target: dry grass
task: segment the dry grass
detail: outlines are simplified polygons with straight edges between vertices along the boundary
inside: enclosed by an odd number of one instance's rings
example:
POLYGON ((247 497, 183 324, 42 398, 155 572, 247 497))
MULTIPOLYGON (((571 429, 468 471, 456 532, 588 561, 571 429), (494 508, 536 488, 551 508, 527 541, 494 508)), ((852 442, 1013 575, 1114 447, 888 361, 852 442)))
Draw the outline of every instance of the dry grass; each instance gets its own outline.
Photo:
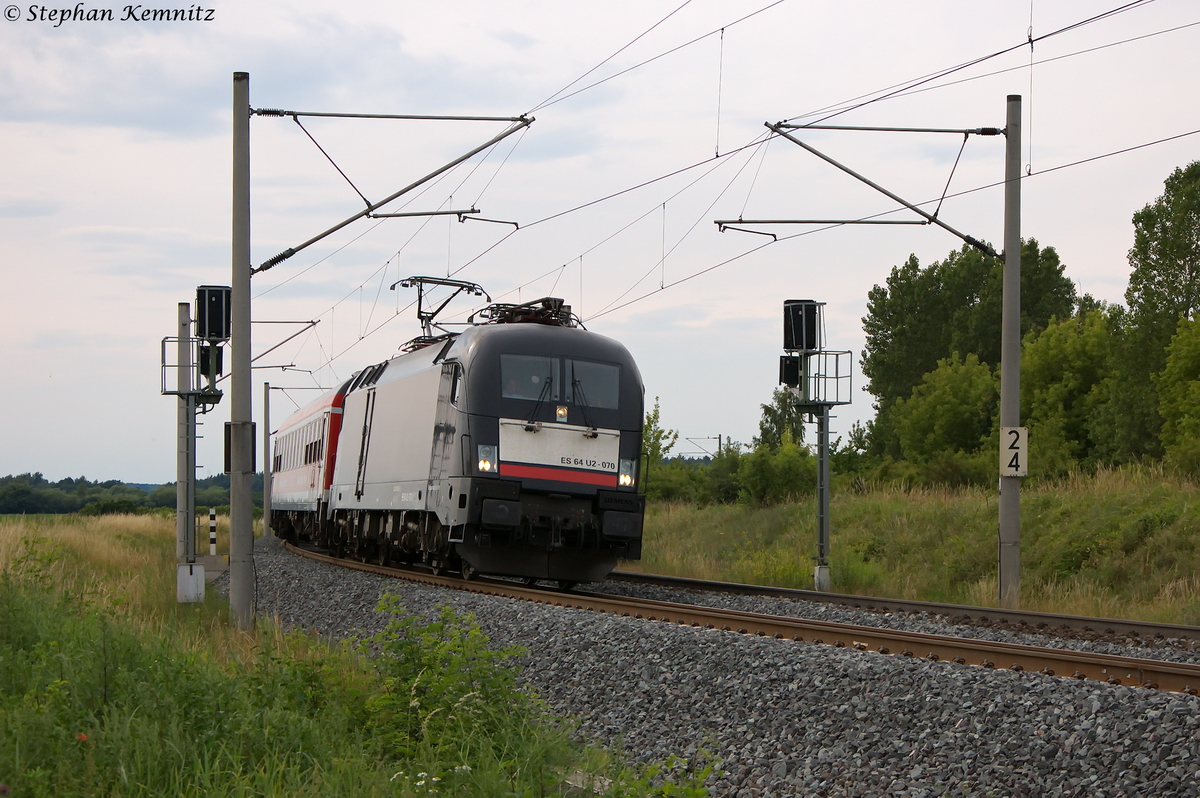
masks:
MULTIPOLYGON (((187 647, 203 647, 222 657, 245 657, 255 644, 255 637, 238 631, 229 621, 227 604, 210 587, 203 604, 178 604, 176 597, 175 520, 161 515, 55 516, 0 516, 0 573, 13 569, 35 574, 56 586, 114 613, 125 615, 144 628, 158 630, 169 628, 187 647)), ((218 553, 228 553, 228 517, 218 517, 218 553)), ((208 521, 203 518, 197 546, 200 554, 208 553, 208 521)))
MULTIPOLYGON (((1022 605, 1028 609, 1086 615, 1200 624, 1200 485, 1158 466, 1134 466, 1071 474, 1054 482, 1027 483, 1022 493, 1022 605)), ((835 592, 997 606, 996 547, 997 504, 994 490, 874 486, 865 491, 836 490, 832 507, 831 570, 835 592)), ((737 506, 650 505, 647 515, 642 561, 629 566, 657 573, 811 589, 816 535, 816 505, 809 501, 761 509, 737 506)))

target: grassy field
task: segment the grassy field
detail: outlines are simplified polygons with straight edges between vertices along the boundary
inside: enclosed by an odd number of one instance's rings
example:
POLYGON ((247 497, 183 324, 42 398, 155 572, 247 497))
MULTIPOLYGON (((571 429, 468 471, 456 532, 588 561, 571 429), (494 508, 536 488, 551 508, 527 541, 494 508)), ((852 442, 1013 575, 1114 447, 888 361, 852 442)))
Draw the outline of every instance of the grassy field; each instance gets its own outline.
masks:
POLYGON ((529 796, 585 794, 563 788, 567 779, 610 796, 700 796, 705 771, 630 768, 604 750, 581 747, 570 740, 571 723, 550 717, 538 700, 517 688, 517 672, 507 664, 514 652, 491 650, 471 619, 446 610, 435 623, 418 623, 394 603, 385 603, 393 618, 387 630, 359 645, 326 641, 263 624, 248 633, 231 625, 227 604, 210 589, 204 604, 182 605, 175 602, 174 520, 168 516, 0 516, 0 796, 360 796, 529 796))
MULTIPOLYGON (((1200 624, 1200 485, 1152 467, 1125 467, 1026 487, 1022 492, 1022 608, 1096 616, 1200 624)), ((852 490, 847 487, 834 493, 832 504, 831 567, 833 591, 996 606, 997 506, 995 490, 971 489, 906 491, 894 488, 852 490)), ((811 589, 816 540, 815 503, 811 500, 759 509, 741 505, 698 506, 671 504, 649 506, 642 561, 622 566, 657 573, 811 589)))

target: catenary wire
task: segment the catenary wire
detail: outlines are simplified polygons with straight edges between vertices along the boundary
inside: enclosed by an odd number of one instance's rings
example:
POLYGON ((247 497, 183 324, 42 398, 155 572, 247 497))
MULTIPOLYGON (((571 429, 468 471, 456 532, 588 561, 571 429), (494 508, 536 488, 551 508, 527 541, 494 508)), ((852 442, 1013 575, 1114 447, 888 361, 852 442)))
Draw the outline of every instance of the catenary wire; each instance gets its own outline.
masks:
POLYGON ((743 217, 747 206, 762 168, 768 150, 772 141, 774 141, 775 137, 766 138, 765 146, 761 147, 761 153, 758 166, 755 171, 754 176, 749 187, 741 210, 739 214, 739 218, 743 217))
MULTIPOLYGON (((926 86, 921 88, 924 84, 939 77, 944 77, 947 75, 975 64, 981 63, 1009 51, 1023 47, 1028 44, 1032 46, 1032 42, 1029 41, 1027 36, 1027 41, 988 56, 985 56, 946 70, 942 70, 932 73, 914 81, 909 81, 904 83, 896 84, 882 91, 889 91, 889 93, 881 97, 877 97, 873 99, 835 111, 825 118, 829 118, 865 105, 885 99, 901 96, 905 94, 915 93, 919 91, 926 91, 946 85, 952 85, 958 82, 966 82, 964 81, 957 81, 932 87, 926 86), (901 91, 890 91, 888 90, 901 87, 901 91)), ((632 187, 606 196, 590 202, 572 208, 536 221, 525 226, 527 227, 532 226, 587 207, 598 202, 602 202, 615 197, 646 186, 659 181, 696 167, 702 165, 713 159, 707 159, 698 163, 645 182, 632 187)), ((1032 41, 1038 41, 1046 39, 1086 25, 1147 4, 1155 0, 1136 0, 1134 1, 1086 19, 1061 28, 1039 37, 1032 41)), ((1086 50, 1052 59, 1046 59, 1045 63, 1053 60, 1057 60, 1074 55, 1106 48, 1104 47, 1115 46, 1112 44, 1094 48, 1090 48, 1086 50)), ((821 113, 837 106, 830 106, 825 109, 798 117, 792 117, 792 119, 798 119, 821 113)), ((1150 36, 1157 35, 1157 33, 1139 37, 1132 37, 1124 42, 1134 41, 1150 36)), ((1191 25, 1187 25, 1159 32, 1160 33, 1167 32, 1185 27, 1189 27, 1191 25)), ((740 149, 757 145, 758 139, 756 140, 740 149)), ((871 96, 870 94, 861 96, 849 102, 855 102, 856 100, 871 96)), ((728 155, 739 150, 735 150, 725 154, 728 155)), ((634 287, 643 280, 640 280, 632 286, 634 287)), ((976 78, 968 78, 964 80, 978 79, 976 78)), ((1000 70, 1000 72, 1011 71, 1009 70, 1000 70)), ((787 236, 784 240, 793 236, 787 236)), ((502 242, 497 242, 495 246, 502 242)), ((1117 44, 1124 43, 1119 41, 1117 44)), ((957 195, 948 195, 952 197, 957 195)))
MULTIPOLYGON (((1034 67, 1127 44, 1200 25, 1199 21, 1169 28, 1061 55, 1047 58, 1034 62, 1034 67)), ((893 95, 888 99, 897 99, 966 83, 1011 72, 1027 69, 1028 65, 1021 65, 992 71, 931 86, 925 86, 893 95)), ((803 115, 799 118, 816 115, 819 111, 803 115)))
MULTIPOLYGON (((1154 0, 1133 0, 1123 5, 1071 24, 1034 38, 1029 39, 990 54, 941 70, 870 93, 850 101, 851 105, 835 109, 811 124, 815 124, 917 88, 927 83, 1033 44, 1156 1, 1154 0)), ((822 114, 831 107, 822 110, 792 117, 786 121, 792 121, 822 114)))
MULTIPOLYGON (((382 218, 361 233, 306 267, 293 273, 286 278, 256 294, 253 298, 259 298, 289 283, 340 252, 348 246, 365 236, 387 220, 382 218)), ((462 168, 463 164, 459 164, 438 177, 423 187, 415 194, 407 198, 397 207, 401 209, 409 207, 420 198, 435 188, 441 183, 462 168)), ((456 190, 462 186, 488 158, 495 148, 489 148, 480 160, 474 163, 470 172, 460 182, 456 190)), ((503 162, 497 171, 504 166, 503 162)), ((506 155, 505 163, 509 160, 506 155)), ((510 149, 509 156, 513 153, 510 149)), ((494 174, 492 180, 496 179, 494 174)))
MULTIPOLYGON (((888 92, 886 95, 838 110, 834 111, 833 115, 837 115, 873 102, 881 101, 884 99, 892 99, 901 96, 905 96, 970 81, 1023 68, 1026 67, 1017 67, 996 71, 982 75, 951 82, 939 84, 935 86, 924 86, 923 84, 939 76, 945 76, 968 66, 982 62, 1005 52, 1030 44, 1029 40, 1013 47, 992 55, 979 58, 962 65, 945 70, 940 70, 917 79, 899 83, 877 91, 862 95, 847 102, 854 103, 861 99, 877 94, 881 91, 888 92), (898 87, 902 87, 900 91, 890 91, 898 87)), ((627 189, 617 192, 587 203, 582 204, 536 221, 526 225, 528 227, 583 209, 597 203, 602 202, 673 176, 683 171, 703 165, 712 159, 706 159, 706 160, 639 184, 627 189)), ((1039 37, 1033 41, 1038 41, 1082 26, 1133 8, 1139 6, 1152 2, 1154 0, 1135 0, 1135 1, 1095 16, 1070 25, 1039 37)), ((1131 38, 1117 42, 1086 49, 1081 51, 1036 62, 1038 64, 1048 63, 1081 54, 1092 52, 1114 46, 1131 42, 1150 37, 1191 27, 1200 23, 1200 22, 1187 24, 1145 35, 1131 38)), ((309 266, 277 284, 265 290, 256 296, 256 298, 266 294, 283 285, 301 275, 317 265, 323 262, 333 255, 339 252, 351 243, 356 241, 368 232, 374 229, 373 225, 369 230, 345 244, 309 266)), ((567 97, 553 99, 563 91, 576 83, 588 74, 614 57, 629 46, 626 45, 596 67, 589 71, 555 94, 545 102, 535 107, 534 111, 552 103, 549 101, 557 102, 567 97)), ((451 273, 457 273, 494 249, 517 231, 514 230, 509 233, 451 273)), ((835 105, 790 118, 791 120, 802 119, 823 113, 832 109, 837 109, 839 105, 835 105)), ((778 4, 784 0, 778 0, 778 1, 758 10, 747 16, 728 24, 727 27, 745 20, 778 4)), ((678 49, 678 47, 649 60, 654 60, 678 49)), ((630 45, 645 35, 646 31, 630 42, 630 45)), ((749 147, 754 146, 758 143, 757 139, 744 147, 749 147)), ((604 80, 607 80, 631 70, 625 70, 604 80)), ((434 186, 431 185, 416 196, 418 197, 434 186)), ((590 84, 592 85, 578 91, 582 91, 600 84, 590 84)), ((632 69, 650 62, 648 61, 630 68, 632 69)), ((739 150, 733 150, 725 155, 733 154, 739 150)), ((668 18, 666 16, 660 23, 656 23, 656 27, 668 18)), ((413 201, 411 200, 402 207, 406 207, 413 201)), ((696 39, 686 44, 694 43, 700 39, 696 39)), ((703 37, 702 38, 712 35, 711 32, 703 37)), ((719 32, 723 29, 718 29, 713 32, 719 32)), ((672 11, 672 15, 676 12, 672 11)))
MULTIPOLYGON (((728 191, 753 159, 752 153, 713 200, 701 213, 696 220, 663 257, 672 254, 695 229, 708 214, 712 208, 728 191)), ((598 316, 631 292, 658 268, 659 264, 655 262, 648 271, 624 292, 601 309, 601 313, 593 314, 592 319, 598 316)), ((673 199, 685 190, 717 169, 717 165, 703 175, 702 175, 671 197, 673 199)), ((664 287, 660 282, 660 289, 664 287)))
POLYGON ((1028 176, 1032 171, 1032 164, 1034 113, 1034 41, 1033 37, 1034 19, 1034 0, 1030 0, 1030 18, 1027 36, 1029 45, 1029 85, 1028 122, 1026 126, 1027 138, 1027 151, 1028 160, 1025 166, 1025 172, 1028 176))
POLYGON ((718 160, 726 159, 733 155, 756 146, 767 138, 773 137, 773 133, 765 132, 759 134, 754 140, 747 144, 729 151, 719 156, 708 158, 632 186, 542 218, 525 225, 526 229, 592 206, 654 184, 686 172, 706 165, 718 160))
POLYGON ((785 0, 777 0, 734 21, 695 38, 609 76, 549 102, 545 102, 534 110, 556 104, 585 91, 589 90, 616 78, 647 65, 717 34, 726 28, 736 25, 787 1, 785 0))
POLYGON ((596 65, 528 111, 527 116, 554 102, 558 102, 557 97, 600 68, 665 22, 689 4, 693 0, 687 0, 633 39, 596 65))
MULTIPOLYGON (((542 218, 523 226, 527 228, 546 222, 653 184, 709 163, 716 158, 708 158, 621 190, 542 218)), ((1199 21, 1164 30, 1043 60, 1035 63, 1043 64, 1092 52, 1199 25, 1199 21)), ((1024 66, 1018 66, 933 86, 924 86, 907 91, 903 94, 892 94, 892 98, 930 91, 1012 71, 1028 68, 1024 66)), ((770 139, 776 137, 771 134, 761 134, 751 142, 741 147, 727 152, 719 157, 725 158, 741 150, 756 146, 765 138, 770 139)), ((791 120, 802 119, 822 113, 839 106, 835 105, 790 118, 791 120)), ((869 95, 861 95, 847 102, 853 102, 869 95)), ((907 84, 893 84, 891 88, 907 84)), ((944 74, 944 71, 930 74, 944 74)), ((1028 42, 1023 42, 1020 46, 1025 46, 1028 42)))
MULTIPOLYGON (((958 71, 968 65, 982 62, 994 56, 986 56, 972 61, 965 65, 961 65, 947 70, 941 70, 911 81, 895 84, 884 89, 862 95, 847 102, 854 103, 863 98, 869 97, 873 94, 877 94, 881 91, 890 92, 883 97, 878 97, 869 101, 835 111, 834 115, 843 113, 854 108, 861 107, 869 102, 874 102, 922 92, 953 85, 989 76, 1003 73, 1025 67, 1017 67, 996 71, 982 75, 932 86, 923 86, 928 80, 936 78, 938 76, 944 76, 953 72, 958 71), (910 87, 899 91, 888 91, 899 87, 904 87, 906 86, 910 87)), ((652 184, 668 178, 687 170, 703 165, 712 159, 706 159, 702 161, 642 183, 636 185, 627 189, 607 195, 591 202, 585 203, 530 223, 524 226, 528 227, 583 209, 597 203, 605 201, 629 192, 652 184)), ((1135 41, 1145 38, 1190 27, 1200 23, 1190 23, 1188 24, 1141 36, 1135 37, 1117 42, 1099 46, 1094 48, 1090 48, 1074 53, 1063 55, 1037 62, 1039 64, 1059 60, 1081 54, 1092 52, 1110 47, 1135 41)), ((1046 38, 1081 26, 1115 14, 1149 2, 1153 2, 1153 0, 1136 0, 1136 1, 1076 23, 1040 37, 1038 37, 1038 40, 1046 38)), ((346 247, 350 243, 356 241, 368 232, 374 229, 374 225, 370 229, 341 247, 307 267, 303 270, 291 276, 280 283, 265 290, 256 296, 261 296, 272 291, 313 268, 326 260, 334 254, 336 254, 346 247)), ((457 273, 490 252, 514 234, 517 230, 513 230, 474 257, 452 272, 457 273)), ((548 104, 550 100, 557 102, 565 97, 553 99, 560 93, 576 83, 592 71, 605 63, 620 52, 627 48, 622 48, 597 66, 558 92, 541 105, 536 106, 534 110, 543 107, 548 104)), ((832 109, 838 108, 837 104, 821 109, 794 117, 791 117, 792 120, 801 119, 816 115, 832 109)), ((732 25, 749 18, 778 4, 778 2, 769 5, 728 25, 732 25)), ((754 141, 740 149, 757 145, 758 141, 757 137, 754 141)), ((1024 46, 1031 42, 1027 41, 1008 49, 1013 49, 1024 46)), ((419 197, 434 186, 431 185, 416 196, 419 197)), ((678 47, 673 50, 655 57, 657 58, 679 49, 678 47)), ((739 150, 733 150, 725 154, 727 156, 736 152, 739 150)), ((406 207, 417 197, 415 197, 402 207, 406 207)), ((698 39, 688 43, 689 44, 699 40, 698 39)), ((649 61, 637 65, 643 65, 649 61)), ((582 91, 591 86, 579 90, 582 91)), ((622 74, 630 70, 625 70, 622 74)), ((638 39, 642 38, 639 35, 638 39)), ((634 43, 631 40, 630 44, 634 43)), ((712 34, 705 34, 707 36, 712 34)), ((592 84, 593 86, 599 84, 592 84)), ((1007 50, 1001 52, 1007 52, 1007 50)), ((616 77, 616 75, 610 77, 616 77)))
MULTIPOLYGON (((911 81, 904 84, 895 84, 904 87, 901 91, 896 91, 890 92, 886 95, 880 97, 876 97, 872 99, 847 108, 844 108, 835 112, 831 116, 840 114, 868 104, 904 94, 911 93, 915 93, 919 91, 926 91, 933 88, 937 88, 948 85, 954 85, 954 83, 963 82, 965 81, 957 81, 945 84, 939 84, 939 86, 929 87, 927 86, 923 87, 921 85, 939 77, 943 77, 954 72, 975 64, 980 63, 1015 48, 1010 48, 1008 49, 992 55, 983 57, 951 69, 949 70, 943 70, 937 73, 933 73, 932 77, 927 78, 914 83, 911 81)), ((554 219, 559 217, 604 201, 648 185, 655 183, 691 169, 716 159, 717 158, 706 159, 705 160, 684 168, 672 172, 649 181, 646 181, 637 185, 592 201, 552 215, 538 220, 525 226, 527 227, 554 219)), ((1037 38, 1035 41, 1041 40, 1082 26, 1099 20, 1148 3, 1154 0, 1136 0, 1136 2, 1132 2, 1125 5, 1109 11, 1081 21, 1057 30, 1043 36, 1037 38)), ((671 53, 676 51, 681 48, 677 47, 652 59, 643 62, 619 73, 596 83, 580 89, 572 94, 561 97, 557 97, 557 94, 560 94, 562 90, 554 95, 542 104, 535 108, 541 108, 554 103, 567 99, 567 97, 572 96, 602 83, 626 73, 632 69, 636 68, 671 53)), ((664 290, 668 288, 691 279, 696 276, 706 273, 711 270, 732 261, 751 253, 763 247, 757 247, 739 256, 735 256, 735 258, 723 262, 707 269, 701 271, 689 276, 673 282, 664 286, 657 290, 664 290)), ((505 241, 510 236, 518 231, 513 230, 499 240, 494 243, 482 252, 477 255, 469 261, 453 271, 457 273, 476 261, 481 257, 491 251, 505 241)), ((384 322, 378 327, 357 339, 351 346, 333 356, 327 363, 331 363, 354 346, 368 335, 372 334, 382 328, 383 325, 395 318, 394 316, 384 322)), ((1156 33, 1154 34, 1147 34, 1146 36, 1134 37, 1123 42, 1114 43, 1109 45, 1105 45, 1080 52, 1090 52, 1096 50, 1101 49, 1130 41, 1135 41, 1142 38, 1146 38, 1150 36, 1159 35, 1156 33)), ((778 1, 767 6, 730 24, 735 24, 770 8, 784 1, 782 0, 778 0, 778 1)), ((1103 156, 1096 156, 1096 158, 1088 159, 1072 164, 1068 164, 1053 168, 1045 171, 1053 171, 1070 166, 1076 165, 1107 156, 1108 155, 1103 156)), ((619 51, 612 56, 611 56, 595 68, 586 73, 563 89, 568 88, 576 83, 588 74, 589 74, 604 63, 610 60, 621 51, 619 51)), ((727 153, 726 156, 730 155, 747 148, 755 146, 761 142, 757 139, 756 140, 747 145, 727 153)), ((605 314, 626 306, 631 303, 626 303, 617 307, 604 309, 601 313, 596 314, 597 316, 605 314)), ((957 196, 961 196, 962 194, 971 193, 970 191, 981 190, 992 186, 986 186, 970 190, 956 194, 948 195, 952 197, 957 196)), ((796 237, 800 235, 806 235, 817 231, 807 231, 804 233, 798 234, 791 236, 785 236, 779 240, 788 240, 796 237)), ((1154 143, 1161 143, 1161 141, 1167 141, 1172 139, 1165 139, 1158 142, 1151 142, 1150 144, 1142 145, 1117 152, 1125 152, 1133 149, 1137 149, 1142 146, 1149 146, 1154 143)), ((706 38, 714 33, 720 32, 721 29, 718 30, 687 43, 688 44, 694 43, 702 38, 706 38)), ((1190 25, 1186 25, 1160 32, 1159 33, 1169 32, 1171 30, 1176 30, 1200 23, 1191 23, 1190 25)), ((1056 57, 1053 59, 1046 59, 1046 62, 1068 57, 1079 53, 1056 57)), ((630 300, 632 302, 639 301, 650 294, 630 300)), ((1022 47, 1031 42, 1023 42, 1015 47, 1022 47)), ((343 248, 345 247, 343 246, 330 255, 335 254, 343 248)), ((556 271, 566 267, 556 267, 556 271)), ((328 258, 330 256, 326 256, 326 258, 321 259, 318 263, 328 258)), ((793 117, 793 119, 804 118, 802 117, 793 117)), ((976 78, 969 78, 965 80, 978 79, 976 78)), ((1010 71, 1008 70, 1000 70, 1000 72, 1010 71)), ((626 48, 622 48, 622 50, 626 49, 629 45, 626 45, 626 48)), ((807 114, 803 116, 808 116, 813 114, 807 114)), ((1119 153, 1111 153, 1109 155, 1117 154, 1119 153)), ((776 242, 766 242, 767 244, 776 242)), ((506 156, 505 161, 509 160, 506 156)), ((1181 134, 1184 135, 1192 135, 1190 134, 1181 134)), ((352 291, 350 295, 351 295, 355 292, 352 291)), ((684 6, 688 5, 684 2, 684 6)), ((1037 62, 1041 64, 1045 62, 1037 62)), ((1175 139, 1179 137, 1171 137, 1175 139)), ((478 168, 478 163, 475 167, 478 168)), ((512 151, 510 149, 510 156, 512 151)), ((677 12, 680 9, 676 9, 677 12)), ((672 12, 673 15, 676 12, 672 12)), ((630 42, 631 45, 634 42, 630 42)), ((686 44, 681 46, 687 46, 686 44)), ((863 96, 869 96, 868 94, 863 96)), ((819 113, 818 111, 813 113, 819 113)), ((761 134, 759 138, 762 138, 761 134)), ((550 273, 553 273, 553 269, 550 273)), ((262 292, 266 294, 266 291, 262 292)), ((652 294, 657 292, 651 292, 652 294)), ((641 36, 638 37, 640 40, 641 36)), ((682 8, 683 6, 678 7, 682 8)), ((665 21, 665 17, 663 21, 665 21)), ((661 24, 661 22, 657 24, 661 24)), ((335 303, 335 305, 339 303, 335 303)), ((405 310, 407 310, 406 306, 405 310)))
MULTIPOLYGON (((771 245, 844 226, 843 224, 832 224, 785 236, 780 236, 777 241, 767 241, 760 245, 668 284, 662 288, 657 288, 617 306, 608 308, 592 316, 593 319, 624 308, 656 294, 701 276, 745 257, 771 245)), ((1020 179, 1025 180, 1153 146, 1200 134, 1200 129, 1151 141, 1048 168, 1030 175, 1022 175, 1020 179)), ((1005 185, 1006 181, 1002 180, 947 195, 948 198, 958 197, 1005 185)), ((902 211, 903 207, 862 217, 862 221, 902 211)), ((928 205, 939 201, 936 199, 913 203, 919 206, 928 205)))

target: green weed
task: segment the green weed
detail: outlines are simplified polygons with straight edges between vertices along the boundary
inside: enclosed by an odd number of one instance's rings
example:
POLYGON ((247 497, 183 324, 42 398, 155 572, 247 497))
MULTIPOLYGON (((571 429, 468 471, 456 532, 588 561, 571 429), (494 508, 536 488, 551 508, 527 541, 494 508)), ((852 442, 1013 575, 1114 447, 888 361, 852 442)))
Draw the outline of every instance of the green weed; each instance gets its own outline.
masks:
MULTIPOLYGON (((1128 466, 1087 473, 1076 471, 1058 480, 1030 481, 1023 490, 1021 523, 1022 605, 1029 609, 1195 623, 1200 615, 1200 513, 1200 484, 1157 466, 1128 466)), ((996 604, 997 505, 994 490, 977 487, 908 488, 859 482, 836 483, 832 506, 831 571, 834 591, 889 597, 921 599, 992 606, 996 604)), ((816 502, 812 498, 758 509, 745 505, 651 504, 647 513, 642 562, 627 566, 657 573, 811 589, 816 542, 816 502)))

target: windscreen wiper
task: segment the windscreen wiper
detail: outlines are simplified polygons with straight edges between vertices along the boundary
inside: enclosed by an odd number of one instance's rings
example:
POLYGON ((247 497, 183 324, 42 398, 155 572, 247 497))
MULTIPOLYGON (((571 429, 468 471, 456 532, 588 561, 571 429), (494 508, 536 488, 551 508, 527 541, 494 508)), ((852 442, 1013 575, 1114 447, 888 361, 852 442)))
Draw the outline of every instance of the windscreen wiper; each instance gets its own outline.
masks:
POLYGON ((573 394, 577 397, 578 401, 583 417, 585 426, 589 428, 587 435, 589 437, 598 437, 596 427, 591 422, 588 415, 587 408, 588 404, 584 392, 581 380, 577 379, 575 375, 575 364, 573 360, 571 362, 571 381, 573 394))
POLYGON ((524 427, 525 431, 536 431, 538 427, 535 422, 536 416, 542 404, 548 396, 553 378, 547 375, 539 397, 524 427))

